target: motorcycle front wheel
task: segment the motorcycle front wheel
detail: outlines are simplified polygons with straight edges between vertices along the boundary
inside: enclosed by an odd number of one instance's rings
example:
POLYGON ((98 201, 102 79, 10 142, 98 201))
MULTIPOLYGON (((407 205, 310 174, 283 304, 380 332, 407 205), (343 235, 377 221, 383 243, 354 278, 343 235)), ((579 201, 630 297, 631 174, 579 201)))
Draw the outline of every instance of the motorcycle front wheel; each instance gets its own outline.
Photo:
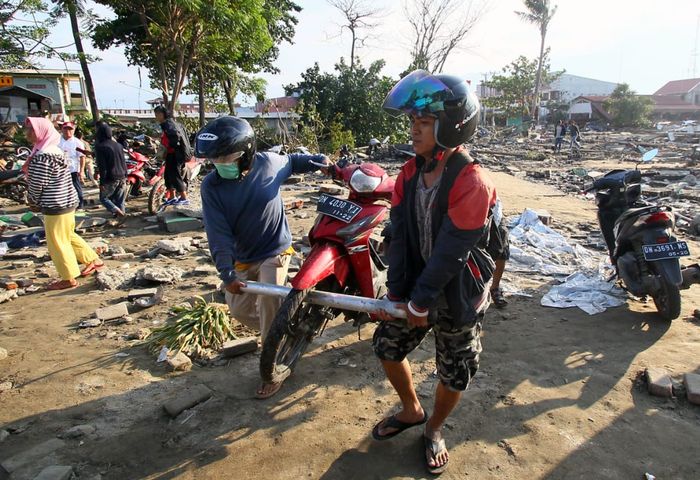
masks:
POLYGON ((162 205, 165 200, 166 192, 167 192, 164 179, 160 178, 152 187, 149 195, 148 206, 149 213, 153 215, 157 214, 162 205))
POLYGON ((676 319, 681 314, 681 297, 679 289, 675 284, 670 283, 667 279, 662 276, 661 279, 661 287, 658 293, 653 298, 656 307, 658 312, 663 319, 668 321, 676 319))
POLYGON ((291 373, 294 367, 306 350, 313 339, 318 335, 330 313, 330 308, 303 302, 310 290, 298 290, 292 289, 282 304, 273 321, 262 348, 260 367, 261 378, 264 382, 277 383, 286 379, 291 373))

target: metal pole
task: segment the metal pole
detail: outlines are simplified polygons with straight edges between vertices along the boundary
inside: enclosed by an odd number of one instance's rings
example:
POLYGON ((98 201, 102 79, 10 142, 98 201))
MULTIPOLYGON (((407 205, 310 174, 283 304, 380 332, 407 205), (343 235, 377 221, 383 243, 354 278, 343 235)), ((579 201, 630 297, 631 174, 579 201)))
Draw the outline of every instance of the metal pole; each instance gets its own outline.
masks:
MULTIPOLYGON (((378 313, 382 310, 397 318, 406 318, 406 313, 395 306, 395 302, 370 298, 327 292, 312 290, 304 300, 311 303, 329 307, 368 313, 378 313)), ((242 292, 259 295, 286 297, 292 289, 285 286, 249 281, 245 281, 246 286, 242 288, 242 292)))

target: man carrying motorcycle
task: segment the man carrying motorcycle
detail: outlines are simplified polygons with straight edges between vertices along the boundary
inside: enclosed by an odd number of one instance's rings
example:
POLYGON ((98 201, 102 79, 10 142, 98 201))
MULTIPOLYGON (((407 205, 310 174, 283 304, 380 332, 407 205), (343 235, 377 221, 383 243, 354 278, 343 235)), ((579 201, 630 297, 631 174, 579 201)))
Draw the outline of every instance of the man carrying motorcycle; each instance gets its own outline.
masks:
POLYGON ((418 69, 396 84, 384 102, 384 109, 393 114, 409 114, 411 121, 411 134, 416 155, 403 166, 397 179, 391 209, 392 235, 388 256, 388 298, 407 312, 407 321, 392 320, 384 313, 379 316, 384 322, 376 329, 373 342, 374 350, 402 403, 401 412, 383 419, 372 431, 375 440, 386 440, 413 426, 426 424, 423 436, 426 466, 431 473, 438 474, 446 469, 449 457, 441 431, 443 424, 458 402, 477 370, 481 351, 480 336, 483 315, 488 303, 488 286, 495 265, 484 249, 496 196, 494 185, 481 167, 472 160, 462 144, 472 138, 478 122, 479 102, 464 80, 448 75, 433 75, 418 69), (406 356, 419 345, 431 329, 435 333, 437 369, 440 381, 436 390, 433 414, 429 416, 420 404, 413 384, 411 369, 406 356))
MULTIPOLYGON (((245 325, 260 331, 263 342, 282 300, 276 297, 250 295, 242 292, 246 280, 275 284, 285 284, 292 249, 290 232, 280 192, 281 185, 291 175, 319 170, 313 163, 327 163, 328 159, 323 155, 292 154, 283 156, 270 152, 256 152, 255 132, 245 120, 230 116, 224 116, 212 121, 198 132, 195 142, 195 156, 211 159, 216 169, 205 178, 201 187, 204 221, 210 250, 221 279, 225 286, 225 295, 231 316, 245 325)), ((259 398, 268 398, 279 390, 281 383, 262 383, 255 394, 259 398)))

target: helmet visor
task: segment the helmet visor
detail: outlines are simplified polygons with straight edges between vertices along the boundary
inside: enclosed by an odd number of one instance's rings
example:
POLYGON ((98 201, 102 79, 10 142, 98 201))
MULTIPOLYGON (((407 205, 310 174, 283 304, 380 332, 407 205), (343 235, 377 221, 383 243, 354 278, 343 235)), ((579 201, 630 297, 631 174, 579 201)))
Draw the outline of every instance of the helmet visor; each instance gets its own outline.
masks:
POLYGON ((232 164, 237 161, 242 157, 244 153, 243 151, 238 151, 240 152, 235 152, 227 155, 216 157, 210 158, 210 161, 217 164, 226 165, 232 164))
POLYGON ((399 81, 388 94, 383 105, 383 109, 392 115, 396 116, 403 114, 430 115, 444 110, 444 100, 450 97, 453 91, 440 80, 425 70, 416 70, 399 81))

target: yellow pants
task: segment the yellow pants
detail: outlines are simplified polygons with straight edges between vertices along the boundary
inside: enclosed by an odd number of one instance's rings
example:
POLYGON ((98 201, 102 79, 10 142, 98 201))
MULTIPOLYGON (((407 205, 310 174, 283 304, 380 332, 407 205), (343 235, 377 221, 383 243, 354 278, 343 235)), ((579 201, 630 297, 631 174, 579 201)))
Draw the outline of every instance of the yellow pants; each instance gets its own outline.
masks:
POLYGON ((80 236, 75 233, 75 217, 74 212, 58 215, 44 215, 44 222, 47 245, 50 256, 61 279, 66 280, 74 279, 80 275, 80 269, 77 263, 87 264, 97 259, 98 255, 80 236))

